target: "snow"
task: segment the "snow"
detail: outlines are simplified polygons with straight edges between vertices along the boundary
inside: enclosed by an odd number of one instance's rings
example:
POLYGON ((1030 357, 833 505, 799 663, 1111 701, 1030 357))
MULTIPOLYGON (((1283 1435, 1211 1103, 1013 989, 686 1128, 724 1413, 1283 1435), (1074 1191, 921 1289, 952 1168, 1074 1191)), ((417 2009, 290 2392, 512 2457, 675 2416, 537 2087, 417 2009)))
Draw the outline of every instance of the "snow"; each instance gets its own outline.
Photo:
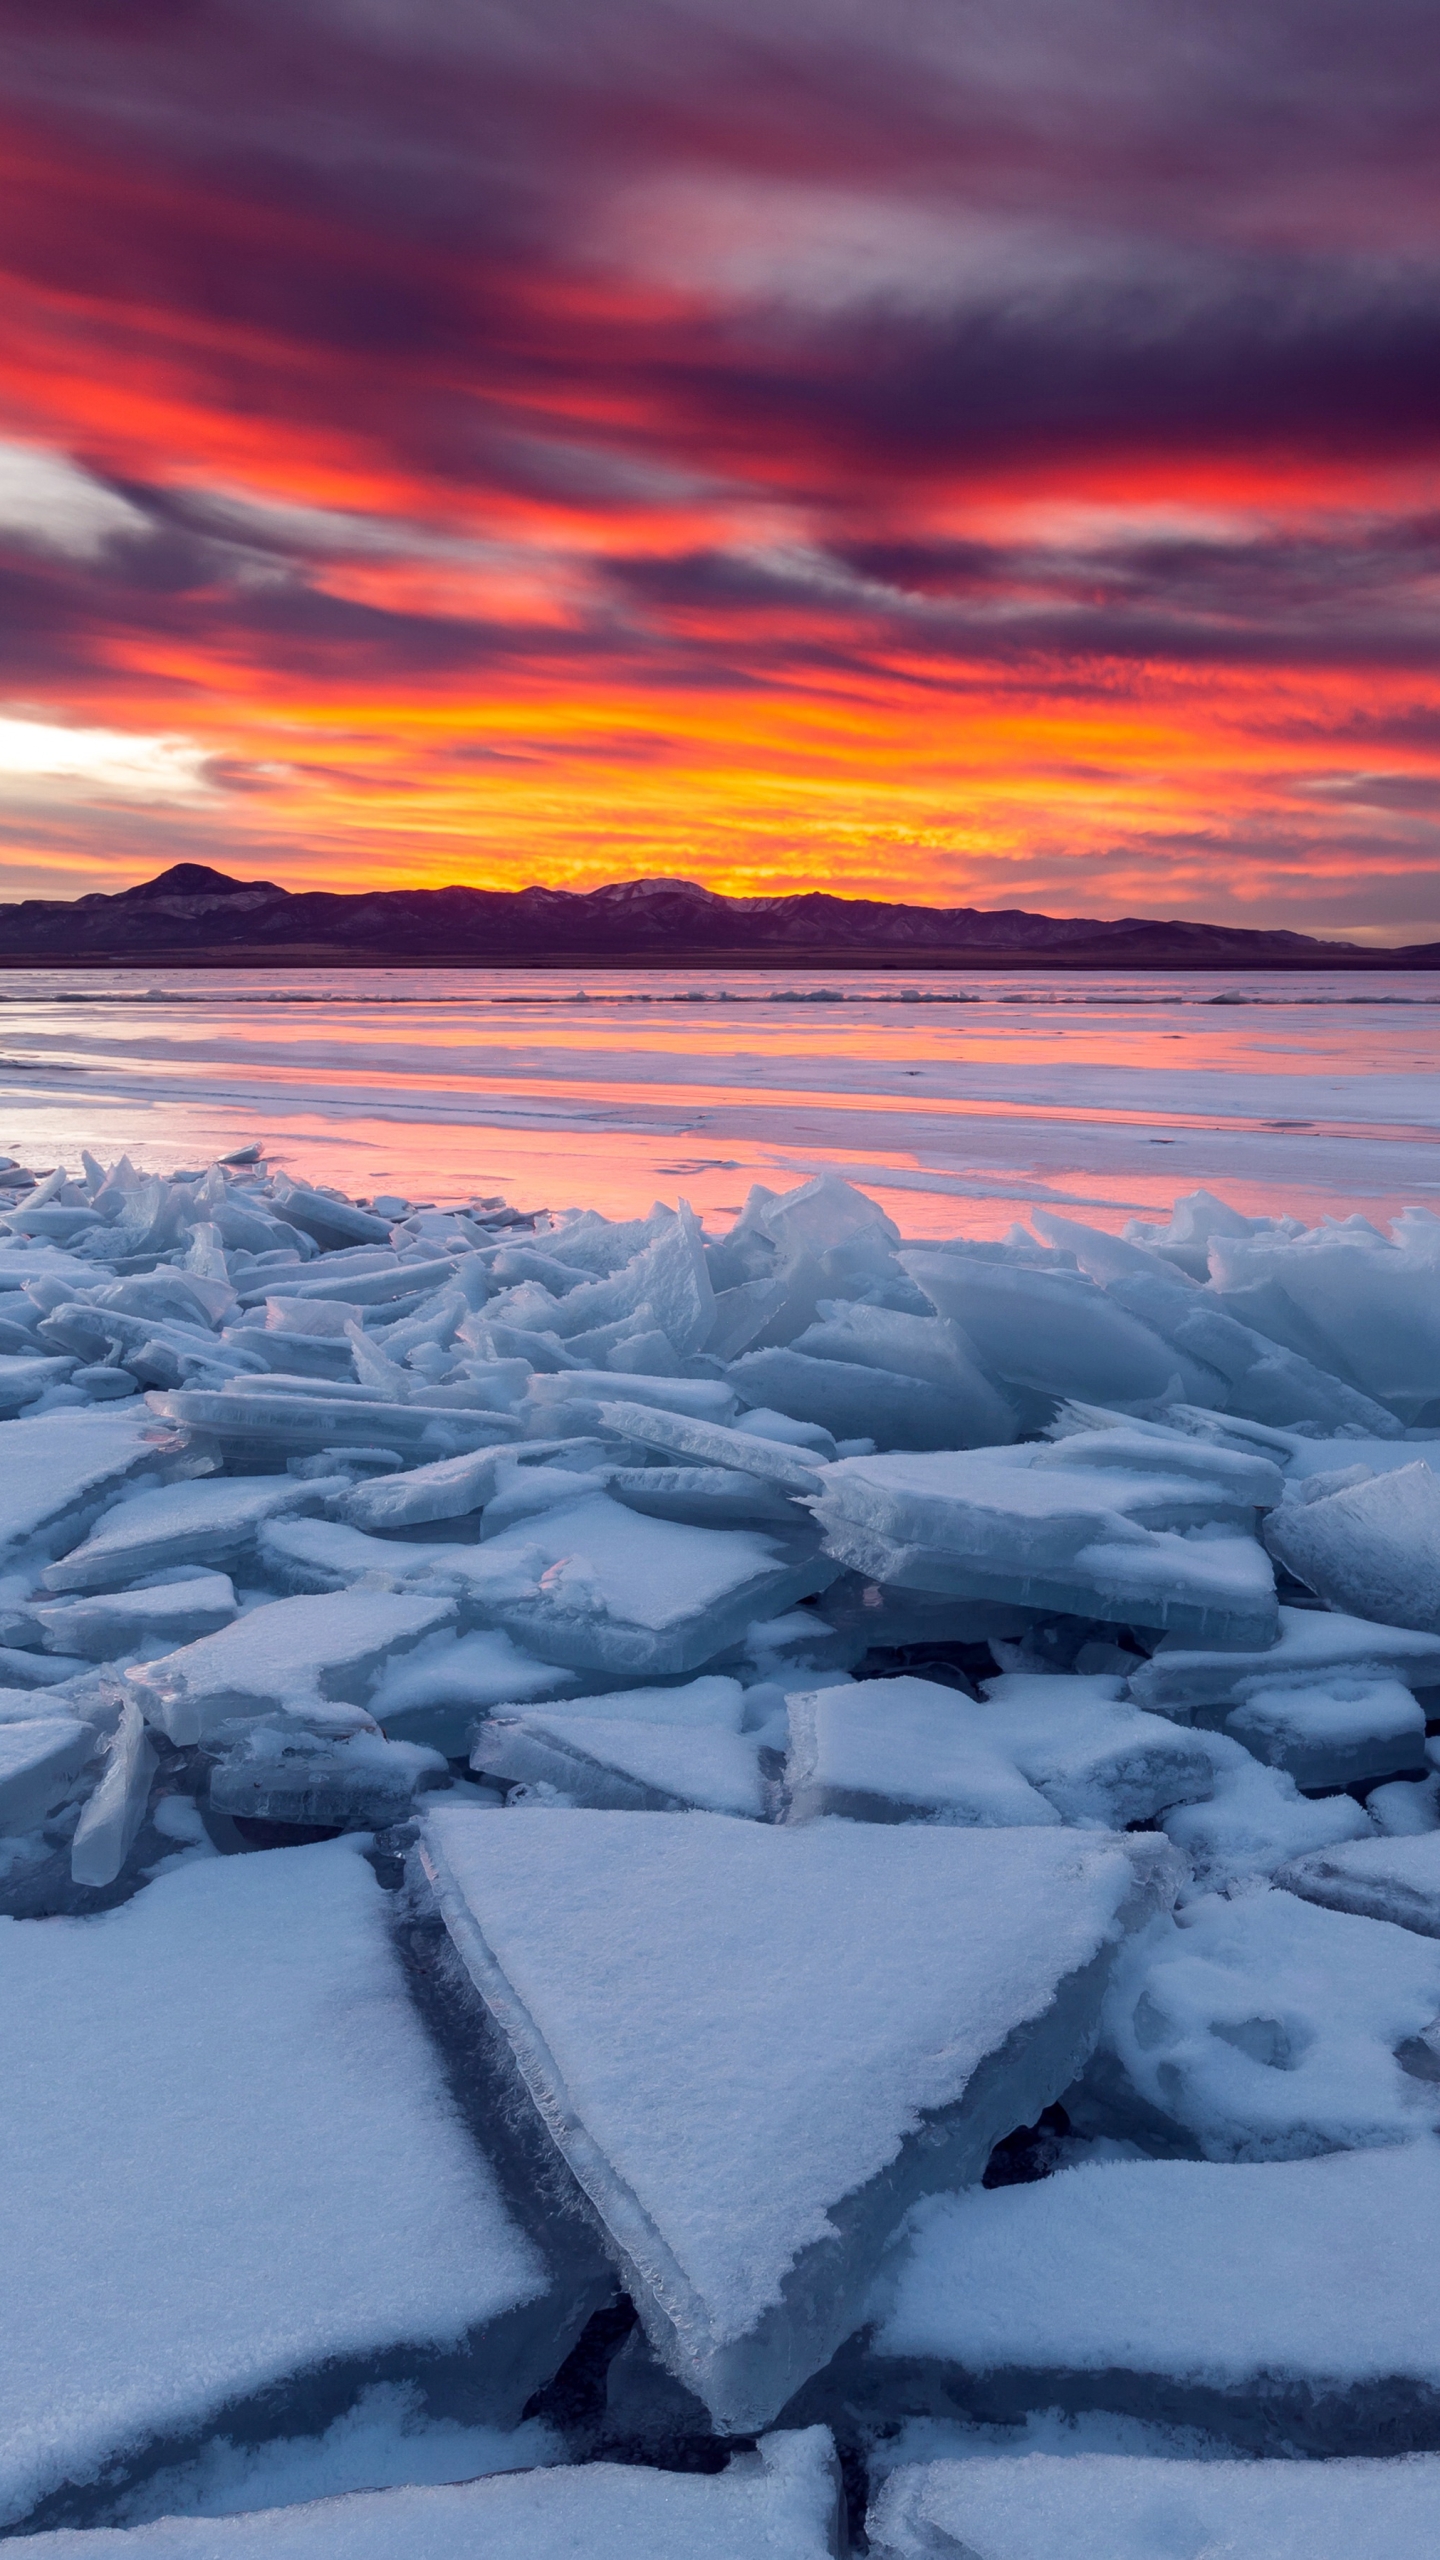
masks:
POLYGON ((165 2516, 128 2531, 60 2532, 34 2537, 36 2560, 394 2560, 401 2551, 422 2560, 603 2560, 753 2560, 838 2560, 843 2546, 838 2474, 831 2437, 820 2427, 762 2437, 754 2454, 736 2454, 718 2475, 642 2469, 609 2463, 508 2473, 449 2486, 403 2486, 376 2493, 328 2497, 223 2519, 165 2516))
POLYGON ((96 1739, 93 1727, 75 1717, 51 1712, 28 1720, 6 1721, 0 1725, 0 1832, 26 1831, 62 1798, 70 1781, 94 1752, 96 1739))
POLYGON ((1314 1800, 1303 1796, 1288 1772, 1261 1764, 1240 1743, 1227 1735, 1212 1735, 1208 1741, 1215 1773, 1212 1795, 1200 1802, 1175 1806, 1162 1817, 1164 1830, 1189 1861, 1196 1884, 1206 1890, 1225 1890, 1237 1884, 1273 1875, 1287 1860, 1340 1843, 1363 1841, 1374 1829, 1367 1812, 1346 1793, 1314 1800))
POLYGON ((462 2130, 405 1992, 385 1926, 385 1897, 354 1847, 339 1843, 184 1865, 99 1919, 0 1923, 0 1963, 12 2060, 0 2088, 0 2217, 6 2222, 7 2314, 0 2340, 8 2423, 0 2456, 0 2516, 14 2524, 64 2481, 83 2482, 153 2443, 184 2438, 252 2395, 397 2346, 454 2351, 475 2331, 494 2338, 491 2364, 480 2353, 473 2387, 494 2418, 515 2417, 527 2391, 524 2310, 556 2320, 543 2259, 503 2207, 490 2169, 462 2130))
POLYGON ((461 1636, 446 1628, 398 1657, 390 1658, 368 1702, 373 1715, 393 1739, 410 1739, 458 1757, 466 1750, 477 1721, 497 1707, 563 1696, 577 1685, 579 1675, 540 1660, 523 1650, 501 1629, 480 1629, 461 1636))
POLYGON ((1261 1891, 1230 1900, 1214 1895, 1187 1907, 1180 1927, 1167 1920, 1118 1959, 1106 2000, 1101 2043, 1146 2104, 1213 2160, 1286 2159, 1419 2138, 1440 2123, 1440 2061, 1432 2078, 1416 2078, 1396 2056, 1440 2018, 1440 1946, 1387 1923, 1317 1908, 1287 1892, 1261 1891))
POLYGON ((1390 2461, 1206 2461, 1084 2453, 1071 2456, 1037 2453, 906 2465, 891 2472, 869 2511, 868 2528, 872 2560, 936 2560, 939 2553, 964 2554, 967 2560, 1431 2560, 1440 2523, 1440 2457, 1416 2454, 1390 2461))
POLYGON ((1323 1684, 1253 1684, 1246 1700, 1227 1715, 1224 1729, 1264 1763, 1285 1769, 1301 1788, 1341 1787, 1424 1765, 1425 1712, 1408 1689, 1395 1680, 1375 1681, 1332 1675, 1323 1684))
POLYGON ((730 2428, 763 2424, 843 2336, 874 2251, 910 2194, 978 2171, 998 2133, 1057 2095, 1090 2042, 1110 1951, 1143 1898, 1124 1843, 1038 1829, 988 1832, 823 1823, 785 1830, 713 1816, 535 1810, 500 1823, 439 1807, 425 1825, 426 1859, 448 1927, 553 2134, 600 2212, 659 2352, 730 2428))
POLYGON ((229 1575, 190 1567, 187 1577, 121 1593, 88 1596, 36 1606, 33 1614, 52 1650, 97 1661, 111 1660, 143 1645, 173 1646, 217 1631, 236 1615, 237 1602, 229 1575))
POLYGON ((1187 1719, 1196 1708, 1217 1708, 1243 1703, 1257 1686, 1312 1685, 1321 1673, 1338 1673, 1348 1678, 1399 1679, 1412 1689, 1440 1683, 1440 1638, 1340 1613, 1281 1606, 1277 1639, 1263 1650, 1200 1651, 1167 1637, 1131 1678, 1130 1693, 1138 1706, 1187 1719))

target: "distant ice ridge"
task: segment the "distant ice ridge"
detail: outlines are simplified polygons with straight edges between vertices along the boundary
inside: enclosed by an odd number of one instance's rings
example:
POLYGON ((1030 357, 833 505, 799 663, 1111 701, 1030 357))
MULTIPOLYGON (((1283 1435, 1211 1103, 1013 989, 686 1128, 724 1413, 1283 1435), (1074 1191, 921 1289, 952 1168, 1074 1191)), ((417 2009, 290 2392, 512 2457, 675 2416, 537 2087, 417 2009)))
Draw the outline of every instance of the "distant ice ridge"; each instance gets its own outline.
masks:
MULTIPOLYGON (((1119 1236, 1042 1214, 1000 1243, 909 1244, 870 1199, 833 1175, 750 1197, 727 1233, 708 1234, 683 1202, 639 1218, 346 1200, 245 1152, 168 1179, 94 1161, 36 1178, 0 1165, 0 1968, 0 2010, 22 2024, 0 2091, 18 2422, 0 2456, 5 2517, 74 2559, 136 2547, 388 2552, 417 2536, 538 2555, 612 2528, 628 2552, 839 2552, 834 2437, 857 2518, 875 2451, 875 2547, 1046 2559, 1060 2492, 980 2462, 893 2463, 876 2438, 898 2426, 1013 2427, 1043 2407, 1259 2453, 1345 2454, 1404 2552, 1436 2502, 1440 2372, 1429 2313, 1440 2081, 1440 1220, 1410 1211, 1392 1229, 1244 1217, 1203 1192, 1119 1236), (254 2509, 220 2534, 165 2509, 212 2495, 254 2509), (453 2491, 430 2487, 470 2460, 546 2468, 453 2491), (1353 2318, 1352 2265, 1382 2269, 1386 2299, 1353 2318)), ((1309 2492, 1171 2458, 1177 2517, 1301 2547, 1309 2492)), ((1143 2549, 1151 2452, 1119 2456, 1115 2554, 1143 2549)), ((1099 2494, 1075 2454, 1077 2551, 1099 2494)))

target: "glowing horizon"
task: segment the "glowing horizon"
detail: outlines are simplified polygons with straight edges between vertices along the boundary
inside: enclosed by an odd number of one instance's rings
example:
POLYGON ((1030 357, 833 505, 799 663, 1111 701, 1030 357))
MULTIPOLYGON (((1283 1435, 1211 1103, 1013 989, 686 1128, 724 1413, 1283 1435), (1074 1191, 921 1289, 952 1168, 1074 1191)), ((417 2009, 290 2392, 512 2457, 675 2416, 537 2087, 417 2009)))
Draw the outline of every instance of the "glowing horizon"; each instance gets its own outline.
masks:
POLYGON ((311 0, 186 15, 140 0, 116 20, 61 4, 50 19, 17 12, 0 191, 7 325, 0 394, 0 524, 6 585, 0 795, 6 898, 128 886, 182 859, 294 887, 595 885, 665 875, 741 896, 802 891, 1071 915, 1182 916, 1389 943, 1440 935, 1434 196, 1432 71, 1397 0, 1367 13, 1217 5, 1190 29, 1128 0, 1025 0, 1001 25, 925 0, 885 23, 815 0, 628 0, 601 18, 564 0, 456 14, 311 0))

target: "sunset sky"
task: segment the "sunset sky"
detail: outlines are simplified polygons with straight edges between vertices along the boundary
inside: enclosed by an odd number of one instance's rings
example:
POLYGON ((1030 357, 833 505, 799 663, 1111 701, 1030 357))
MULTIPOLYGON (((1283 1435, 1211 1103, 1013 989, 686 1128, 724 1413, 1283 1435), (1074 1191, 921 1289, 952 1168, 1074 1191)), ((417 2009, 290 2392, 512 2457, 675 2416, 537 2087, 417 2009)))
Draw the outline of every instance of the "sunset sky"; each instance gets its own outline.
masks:
POLYGON ((1075 914, 1189 915, 1395 940, 1440 934, 1440 57, 1433 0, 44 0, 3 1, 0 811, 5 897, 121 887, 181 858, 299 885, 569 885, 664 873, 735 891, 804 888, 1075 914))

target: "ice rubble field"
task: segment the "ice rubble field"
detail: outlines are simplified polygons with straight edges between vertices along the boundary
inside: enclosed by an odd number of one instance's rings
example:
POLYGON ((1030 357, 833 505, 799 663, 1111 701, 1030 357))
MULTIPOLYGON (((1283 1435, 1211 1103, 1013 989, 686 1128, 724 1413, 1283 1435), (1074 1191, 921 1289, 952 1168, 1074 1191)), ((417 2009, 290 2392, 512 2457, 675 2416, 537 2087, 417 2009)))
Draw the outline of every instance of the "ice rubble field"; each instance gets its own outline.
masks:
POLYGON ((635 1220, 348 1199, 270 1171, 254 1149, 193 1173, 0 1169, 0 2255, 0 2528, 64 2559, 799 2560, 849 2549, 985 2560, 1418 2560, 1440 2548, 1440 1738, 1440 1221, 1251 1219, 1202 1192, 1120 1238, 1041 1211, 1003 1242, 908 1245, 872 1202, 833 1175, 751 1198, 728 1233, 707 1235, 684 1204, 635 1220))

